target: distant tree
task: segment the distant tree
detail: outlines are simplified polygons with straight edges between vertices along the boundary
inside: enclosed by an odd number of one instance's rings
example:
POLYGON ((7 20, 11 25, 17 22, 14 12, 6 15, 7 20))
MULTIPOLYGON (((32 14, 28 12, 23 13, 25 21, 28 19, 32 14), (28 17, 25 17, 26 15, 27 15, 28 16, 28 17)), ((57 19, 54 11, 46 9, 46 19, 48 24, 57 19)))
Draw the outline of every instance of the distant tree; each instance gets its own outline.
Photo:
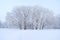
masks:
POLYGON ((0 28, 4 28, 3 24, 0 20, 0 28))
POLYGON ((39 29, 50 28, 54 28, 55 24, 55 19, 53 13, 54 12, 52 12, 47 9, 40 7, 36 6, 32 7, 28 6, 30 7, 26 7, 22 6, 23 7, 16 7, 11 11, 13 12, 9 13, 11 12, 7 13, 6 19, 8 26, 8 27, 13 28, 27 29, 39 29))
POLYGON ((0 29, 2 26, 2 24, 0 20, 0 29))
POLYGON ((58 26, 54 27, 56 29, 60 29, 60 14, 59 14, 57 15, 56 16, 56 25, 58 26))

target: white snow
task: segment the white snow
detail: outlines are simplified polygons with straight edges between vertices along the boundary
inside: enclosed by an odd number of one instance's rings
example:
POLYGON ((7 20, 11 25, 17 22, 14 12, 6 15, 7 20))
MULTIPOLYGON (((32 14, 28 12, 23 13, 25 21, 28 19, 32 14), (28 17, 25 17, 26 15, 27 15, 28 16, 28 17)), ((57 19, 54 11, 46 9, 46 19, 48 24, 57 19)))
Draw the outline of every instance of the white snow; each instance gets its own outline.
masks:
POLYGON ((50 29, 52 30, 25 30, 13 29, 0 29, 0 40, 60 40, 60 30, 56 29, 57 30, 50 29))

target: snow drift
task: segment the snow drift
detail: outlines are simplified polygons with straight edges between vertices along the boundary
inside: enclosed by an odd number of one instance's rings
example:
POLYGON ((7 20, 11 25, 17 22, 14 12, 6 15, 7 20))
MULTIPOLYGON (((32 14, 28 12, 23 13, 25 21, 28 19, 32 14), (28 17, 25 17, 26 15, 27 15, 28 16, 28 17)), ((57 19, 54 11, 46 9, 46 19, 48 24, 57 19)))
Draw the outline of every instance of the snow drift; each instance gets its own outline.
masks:
POLYGON ((0 29, 0 40, 60 40, 60 30, 25 30, 13 29, 0 29))

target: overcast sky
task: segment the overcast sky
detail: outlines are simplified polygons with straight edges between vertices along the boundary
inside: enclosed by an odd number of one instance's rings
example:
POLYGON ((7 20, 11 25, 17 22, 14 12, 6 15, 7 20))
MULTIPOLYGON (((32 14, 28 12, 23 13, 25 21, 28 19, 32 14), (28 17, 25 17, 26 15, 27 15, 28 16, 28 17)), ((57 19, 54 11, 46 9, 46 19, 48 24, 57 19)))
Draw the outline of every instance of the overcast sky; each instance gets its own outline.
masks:
POLYGON ((45 8, 47 8, 54 11, 54 13, 58 14, 59 12, 60 14, 60 0, 0 0, 0 19, 3 23, 5 21, 5 17, 7 12, 9 12, 14 8, 12 7, 19 6, 25 6, 23 5, 28 6, 32 6, 36 5, 41 6, 45 8))

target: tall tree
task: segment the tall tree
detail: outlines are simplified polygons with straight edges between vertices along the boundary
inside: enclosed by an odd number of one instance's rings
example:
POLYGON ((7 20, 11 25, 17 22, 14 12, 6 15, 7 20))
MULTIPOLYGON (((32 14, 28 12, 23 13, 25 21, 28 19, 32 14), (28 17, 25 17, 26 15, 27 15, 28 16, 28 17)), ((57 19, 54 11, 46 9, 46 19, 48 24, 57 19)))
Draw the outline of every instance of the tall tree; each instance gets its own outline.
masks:
POLYGON ((30 7, 21 6, 23 7, 15 7, 12 11, 11 13, 7 13, 6 19, 7 23, 10 27, 14 27, 12 26, 16 27, 15 26, 18 28, 23 29, 40 29, 49 28, 53 28, 55 24, 53 23, 55 23, 54 19, 55 21, 54 17, 53 12, 52 12, 47 9, 40 7, 36 6, 32 7, 28 6, 30 7))

